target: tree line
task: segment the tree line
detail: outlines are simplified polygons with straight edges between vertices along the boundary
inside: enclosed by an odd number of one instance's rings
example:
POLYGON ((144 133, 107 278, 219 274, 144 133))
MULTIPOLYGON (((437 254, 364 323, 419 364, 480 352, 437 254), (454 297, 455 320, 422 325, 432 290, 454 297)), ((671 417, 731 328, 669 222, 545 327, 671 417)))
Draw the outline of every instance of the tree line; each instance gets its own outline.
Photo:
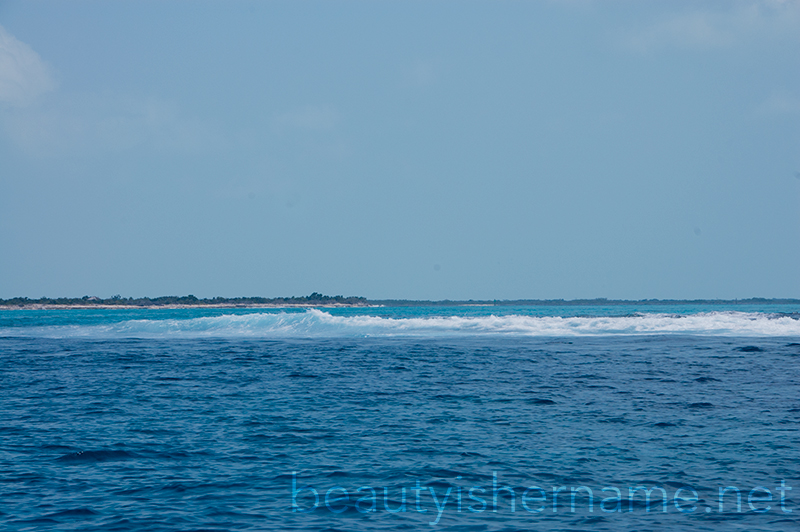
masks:
POLYGON ((181 296, 169 296, 132 298, 115 295, 108 298, 101 298, 94 296, 84 296, 80 298, 53 298, 43 297, 36 299, 25 297, 19 297, 8 299, 0 299, 0 306, 17 306, 22 307, 34 305, 91 306, 138 306, 145 307, 179 305, 193 306, 216 305, 248 306, 253 305, 322 305, 337 304, 358 306, 368 304, 367 300, 362 297, 350 296, 346 297, 341 295, 329 296, 314 292, 308 296, 268 298, 262 297, 245 297, 227 298, 223 297, 205 298, 198 298, 193 295, 181 296))

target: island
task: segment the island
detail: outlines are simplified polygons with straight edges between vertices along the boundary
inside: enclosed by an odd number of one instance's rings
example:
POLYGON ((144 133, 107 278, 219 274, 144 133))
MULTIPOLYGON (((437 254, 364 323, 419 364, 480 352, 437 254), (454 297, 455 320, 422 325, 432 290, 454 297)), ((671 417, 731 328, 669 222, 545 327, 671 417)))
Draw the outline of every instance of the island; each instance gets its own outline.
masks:
POLYGON ((198 298, 193 295, 181 296, 140 297, 136 298, 115 295, 109 298, 102 298, 95 296, 85 296, 78 298, 47 298, 31 299, 27 297, 17 297, 9 299, 0 299, 0 310, 29 309, 69 309, 106 308, 131 309, 142 308, 301 308, 352 307, 392 307, 425 306, 447 307, 460 306, 610 306, 633 305, 642 306, 695 305, 800 305, 800 299, 755 298, 727 300, 713 299, 680 300, 668 299, 616 300, 603 298, 566 300, 562 299, 474 300, 417 300, 389 299, 373 300, 358 296, 330 296, 315 292, 307 296, 275 297, 198 298))

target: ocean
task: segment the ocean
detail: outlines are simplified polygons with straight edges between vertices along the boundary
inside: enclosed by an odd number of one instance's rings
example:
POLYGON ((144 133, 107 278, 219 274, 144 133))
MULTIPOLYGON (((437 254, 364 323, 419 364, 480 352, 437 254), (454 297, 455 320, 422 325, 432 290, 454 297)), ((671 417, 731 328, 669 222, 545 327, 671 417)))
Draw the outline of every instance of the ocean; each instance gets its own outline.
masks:
POLYGON ((649 306, 413 307, 281 309, 0 310, 0 530, 150 531, 293 530, 498 530, 709 530, 786 531, 800 528, 800 307, 788 305, 682 305, 649 306))

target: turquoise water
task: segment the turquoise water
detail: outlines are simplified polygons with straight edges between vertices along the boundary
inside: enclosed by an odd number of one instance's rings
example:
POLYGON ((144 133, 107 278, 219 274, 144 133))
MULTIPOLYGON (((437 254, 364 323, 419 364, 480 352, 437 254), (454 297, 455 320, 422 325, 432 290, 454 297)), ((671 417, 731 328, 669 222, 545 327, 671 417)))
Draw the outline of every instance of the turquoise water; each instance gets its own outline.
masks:
POLYGON ((242 309, 1 311, 0 321, 0 528, 10 530, 651 530, 793 530, 800 524, 800 309, 791 306, 737 307, 442 307, 293 310, 242 309))
POLYGON ((762 335, 800 335, 800 305, 657 305, 565 306, 476 306, 450 307, 390 307, 302 309, 128 309, 14 310, 0 311, 0 336, 67 337, 278 337, 402 336, 475 335, 490 334, 536 336, 633 334, 762 335))

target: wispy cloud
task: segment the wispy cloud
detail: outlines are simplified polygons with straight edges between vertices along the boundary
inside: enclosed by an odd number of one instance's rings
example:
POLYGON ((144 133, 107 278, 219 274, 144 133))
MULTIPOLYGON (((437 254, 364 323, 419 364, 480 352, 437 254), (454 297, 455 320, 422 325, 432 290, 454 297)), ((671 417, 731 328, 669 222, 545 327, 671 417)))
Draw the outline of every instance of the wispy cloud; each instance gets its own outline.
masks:
POLYGON ((192 151, 207 148, 220 142, 207 127, 198 120, 182 116, 177 107, 167 102, 153 98, 145 99, 114 94, 66 94, 47 104, 6 110, 3 114, 2 132, 21 149, 39 155, 57 155, 65 153, 108 152, 119 152, 142 147, 158 150, 192 151))
POLYGON ((323 106, 305 106, 305 107, 285 113, 277 117, 274 124, 280 129, 293 129, 300 130, 321 131, 330 130, 334 128, 339 120, 339 114, 335 109, 323 106))
POLYGON ((410 69, 407 69, 404 73, 404 79, 405 85, 415 87, 424 87, 433 84, 437 77, 438 66, 436 61, 432 60, 417 61, 410 69))
POLYGON ((156 98, 144 98, 117 94, 57 93, 45 100, 38 97, 57 88, 51 69, 31 47, 17 39, 0 26, 0 134, 24 151, 39 156, 122 151, 136 147, 173 150, 194 150, 220 143, 200 121, 183 117, 175 106, 156 98))
POLYGON ((665 48, 704 49, 725 48, 753 38, 770 38, 792 35, 796 38, 800 33, 800 2, 793 0, 749 0, 727 3, 723 9, 714 10, 704 9, 696 9, 667 15, 659 21, 634 29, 622 32, 621 40, 624 47, 642 53, 665 48))
POLYGON ((757 106, 756 110, 758 114, 768 116, 775 116, 796 115, 800 114, 800 98, 786 91, 774 91, 762 102, 757 106))
POLYGON ((17 39, 0 26, 0 103, 16 106, 22 106, 30 103, 42 94, 55 89, 55 84, 49 68, 41 58, 31 47, 17 39))

